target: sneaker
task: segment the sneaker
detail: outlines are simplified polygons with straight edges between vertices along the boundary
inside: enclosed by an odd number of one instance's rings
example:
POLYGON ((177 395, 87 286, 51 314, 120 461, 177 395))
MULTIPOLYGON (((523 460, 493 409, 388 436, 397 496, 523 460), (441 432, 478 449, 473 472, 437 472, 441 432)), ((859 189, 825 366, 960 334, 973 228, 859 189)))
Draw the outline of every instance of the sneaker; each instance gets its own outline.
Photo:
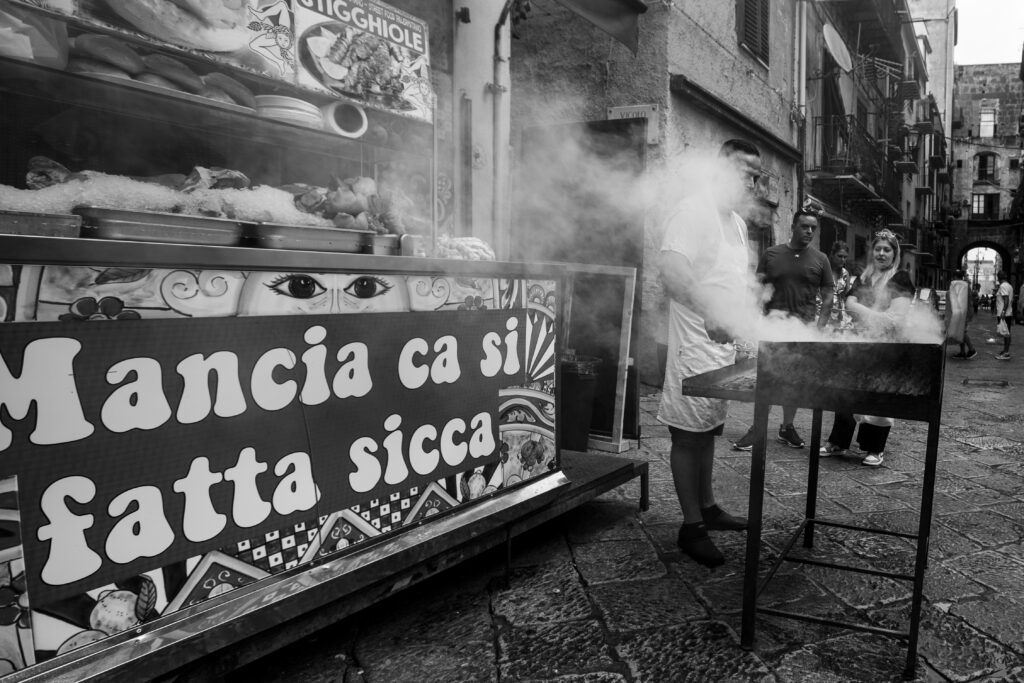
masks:
POLYGON ((978 353, 977 350, 973 350, 969 352, 963 357, 966 359, 973 359, 976 355, 977 357, 978 353))
POLYGON ((732 443, 732 449, 739 451, 751 451, 755 439, 754 428, 750 427, 746 433, 737 441, 732 443))
POLYGON ((868 453, 860 463, 867 466, 876 467, 882 465, 884 461, 884 453, 868 453))
POLYGON ((846 455, 848 450, 837 446, 827 442, 826 445, 820 448, 819 453, 819 457, 829 457, 834 456, 841 457, 846 455))
POLYGON ((803 448, 805 444, 803 440, 796 431, 794 426, 790 424, 791 425, 781 425, 778 434, 777 440, 781 443, 785 444, 793 448, 803 448))
POLYGON ((968 357, 966 353, 957 353, 952 356, 953 359, 965 359, 968 357))
POLYGON ((701 514, 704 522, 709 530, 741 531, 748 529, 748 523, 747 519, 735 516, 723 510, 717 504, 706 508, 701 508, 701 514))
POLYGON ((1001 352, 995 356, 996 359, 1001 360, 1010 360, 1011 356, 1008 352, 1001 352))
POLYGON ((711 541, 707 533, 707 528, 705 524, 683 524, 678 532, 677 544, 683 552, 698 563, 708 567, 716 567, 722 565, 725 561, 724 556, 711 541))

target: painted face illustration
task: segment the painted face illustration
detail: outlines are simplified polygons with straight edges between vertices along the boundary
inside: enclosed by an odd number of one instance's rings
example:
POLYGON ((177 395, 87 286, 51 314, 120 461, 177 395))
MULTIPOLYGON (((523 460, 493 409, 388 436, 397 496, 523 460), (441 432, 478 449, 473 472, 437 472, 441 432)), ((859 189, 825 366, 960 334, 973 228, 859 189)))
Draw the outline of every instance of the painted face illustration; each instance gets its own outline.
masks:
POLYGON ((323 273, 268 272, 251 272, 242 290, 238 314, 242 316, 267 315, 329 314, 408 311, 409 307, 408 293, 404 277, 391 275, 323 273))

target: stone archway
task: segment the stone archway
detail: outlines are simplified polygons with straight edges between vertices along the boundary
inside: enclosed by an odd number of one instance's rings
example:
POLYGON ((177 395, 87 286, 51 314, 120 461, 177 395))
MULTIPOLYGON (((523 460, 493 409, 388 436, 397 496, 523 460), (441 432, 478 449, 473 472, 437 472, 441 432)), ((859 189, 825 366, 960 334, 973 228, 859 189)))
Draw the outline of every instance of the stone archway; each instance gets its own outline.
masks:
POLYGON ((954 262, 954 268, 959 268, 962 266, 964 259, 972 249, 981 248, 987 248, 996 252, 999 258, 1000 267, 1009 273, 1007 269, 1011 267, 1013 262, 1012 257, 1005 245, 996 242, 985 240, 976 240, 960 247, 954 262))

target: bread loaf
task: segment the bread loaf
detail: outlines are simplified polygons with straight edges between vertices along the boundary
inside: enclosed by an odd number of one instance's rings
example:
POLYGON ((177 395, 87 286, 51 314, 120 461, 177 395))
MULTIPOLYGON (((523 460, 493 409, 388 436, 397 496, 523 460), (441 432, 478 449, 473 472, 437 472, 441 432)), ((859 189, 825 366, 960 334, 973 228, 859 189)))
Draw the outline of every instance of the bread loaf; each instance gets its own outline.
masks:
POLYGON ((76 56, 83 57, 110 64, 125 72, 133 75, 145 71, 145 66, 139 55, 129 46, 115 38, 109 36, 94 34, 82 34, 75 38, 70 52, 76 56))
POLYGON ((230 52, 243 48, 251 39, 247 25, 249 17, 246 0, 106 0, 107 5, 117 14, 144 33, 177 45, 215 52, 230 52))
POLYGON ((204 83, 208 86, 220 89, 228 94, 235 103, 246 107, 255 108, 256 102, 253 93, 244 85, 230 76, 217 72, 212 72, 201 77, 204 83))
POLYGON ((197 94, 204 86, 202 80, 184 63, 169 56, 158 54, 153 54, 142 57, 147 70, 169 80, 178 85, 180 89, 197 94))
POLYGON ((134 77, 134 80, 148 84, 180 91, 181 87, 175 83, 157 74, 148 71, 139 74, 134 77))
POLYGON ((131 79, 131 74, 117 67, 105 62, 85 57, 74 56, 69 58, 66 70, 73 73, 96 74, 131 79))
POLYGON ((210 99, 225 103, 234 105, 235 101, 231 98, 229 94, 223 90, 214 86, 209 85, 204 85, 197 95, 210 99))

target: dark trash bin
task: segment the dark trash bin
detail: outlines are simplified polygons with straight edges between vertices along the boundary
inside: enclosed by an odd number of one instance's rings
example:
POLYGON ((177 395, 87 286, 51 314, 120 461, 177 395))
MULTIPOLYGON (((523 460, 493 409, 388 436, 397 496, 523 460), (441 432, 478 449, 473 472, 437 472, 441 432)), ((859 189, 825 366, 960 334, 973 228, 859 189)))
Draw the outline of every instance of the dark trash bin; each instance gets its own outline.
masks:
POLYGON ((579 451, 587 450, 593 407, 601 360, 597 358, 585 356, 566 355, 561 358, 560 380, 561 384, 559 410, 559 445, 563 448, 579 451))

